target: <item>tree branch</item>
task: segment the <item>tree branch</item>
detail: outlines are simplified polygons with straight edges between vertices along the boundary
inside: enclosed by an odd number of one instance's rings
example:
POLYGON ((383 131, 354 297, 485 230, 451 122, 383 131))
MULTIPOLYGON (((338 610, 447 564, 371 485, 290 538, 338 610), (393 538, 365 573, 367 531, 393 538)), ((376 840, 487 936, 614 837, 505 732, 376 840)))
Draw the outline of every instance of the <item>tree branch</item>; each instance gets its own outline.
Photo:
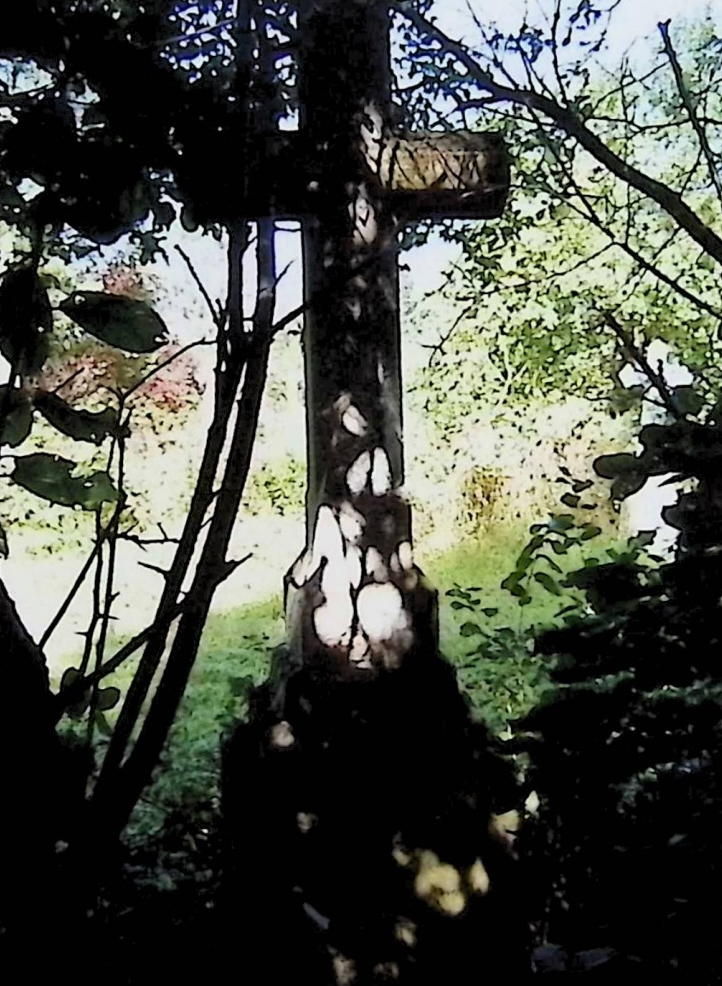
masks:
POLYGON ((670 37, 669 28, 671 21, 667 20, 666 22, 657 24, 662 38, 665 52, 670 62, 679 94, 699 142, 707 164, 711 180, 715 188, 719 200, 722 205, 722 178, 720 177, 718 165, 709 143, 705 130, 698 117, 688 89, 685 83, 681 67, 670 37))
POLYGON ((453 56, 479 86, 489 93, 490 99, 511 102, 539 112, 552 121, 614 175, 643 193, 659 205, 714 260, 722 267, 722 239, 684 202, 678 193, 623 160, 592 132, 574 112, 559 105, 556 101, 533 91, 500 84, 483 68, 461 43, 455 41, 420 14, 405 0, 395 0, 393 5, 421 34, 430 35, 438 40, 446 51, 453 56))

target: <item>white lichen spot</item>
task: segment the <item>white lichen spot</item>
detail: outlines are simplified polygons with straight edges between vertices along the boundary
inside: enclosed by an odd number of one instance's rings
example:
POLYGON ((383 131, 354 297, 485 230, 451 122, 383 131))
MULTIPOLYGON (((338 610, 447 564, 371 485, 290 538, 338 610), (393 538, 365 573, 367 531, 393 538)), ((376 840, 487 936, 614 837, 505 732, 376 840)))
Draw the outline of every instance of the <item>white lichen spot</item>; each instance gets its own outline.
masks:
POLYGON ((352 506, 348 501, 344 501, 339 508, 339 523, 343 536, 349 544, 357 544, 362 535, 365 523, 363 515, 352 506))
POLYGON ((366 574, 377 582, 387 582, 389 577, 388 569, 380 553, 377 548, 372 546, 367 549, 365 559, 365 568, 366 574))
POLYGON ((339 953, 333 956, 333 970, 337 986, 350 986, 357 981, 357 967, 354 960, 339 953))
POLYGON ((367 638, 358 632, 354 637, 351 646, 349 654, 349 661, 359 668, 371 668, 370 651, 369 644, 367 638))
POLYGON ((342 423, 344 428, 350 433, 356 436, 362 436, 366 432, 368 425, 367 421, 355 405, 351 405, 342 415, 342 423))
POLYGON ((348 545, 346 552, 346 569, 349 582, 353 589, 357 589, 361 583, 362 573, 362 553, 360 549, 352 545, 348 545))
POLYGON ((343 540, 338 521, 334 512, 330 506, 322 504, 317 513, 312 546, 312 574, 316 572, 325 558, 331 561, 335 558, 340 558, 343 554, 343 540))
POLYGON ((386 451, 382 448, 376 448, 373 454, 373 466, 371 476, 371 486, 373 494, 378 496, 383 495, 389 491, 391 487, 391 469, 389 459, 386 451))
POLYGON ((539 813, 540 801, 537 791, 531 791, 524 804, 524 808, 527 813, 535 817, 539 813))
POLYGON ((303 834, 307 834, 313 827, 317 823, 318 819, 315 814, 306 812, 298 812, 296 818, 299 831, 303 834))
POLYGON ((412 591, 418 586, 419 580, 418 573, 413 569, 410 571, 405 573, 402 580, 403 586, 406 591, 412 591))
POLYGON ((490 887, 490 878, 481 860, 478 858, 468 871, 467 878, 469 886, 473 892, 482 895, 488 894, 490 887))
POLYGON ((346 477, 347 488, 352 495, 358 495, 368 486, 371 469, 371 457, 369 451, 362 451, 347 470, 346 477))
POLYGON ((359 298, 352 296, 348 296, 344 301, 344 305, 349 312, 352 318, 356 321, 360 319, 362 311, 362 306, 361 301, 359 298))
POLYGON ((400 969, 398 963, 391 961, 378 963, 373 969, 373 974, 375 978, 381 981, 394 981, 398 979, 400 975, 400 969))
POLYGON ((410 948, 416 947, 416 925, 408 919, 402 918, 396 923, 394 931, 395 937, 401 943, 410 948))
POLYGON ((294 745, 296 741, 290 725, 287 721, 283 720, 272 727, 270 731, 270 743, 273 747, 280 748, 288 748, 294 745))
POLYGON ((384 384, 386 377, 384 366, 382 360, 379 358, 377 365, 377 379, 379 384, 382 385, 384 384))
MULTIPOLYGON (((338 525, 332 509, 327 505, 322 505, 317 512, 312 543, 310 547, 299 558, 292 569, 291 578, 296 587, 304 585, 319 569, 327 550, 334 550, 334 538, 339 539, 338 525)), ((336 550, 342 552, 342 542, 336 550)))
POLYGON ((313 618, 315 631, 320 641, 326 646, 348 648, 351 638, 351 627, 353 620, 353 605, 349 591, 335 591, 327 594, 326 601, 314 611, 313 618))
POLYGON ((354 242, 358 244, 371 245, 378 235, 378 227, 375 208, 366 188, 362 184, 358 189, 357 196, 352 204, 354 228, 354 242))
POLYGON ((297 588, 304 584, 307 581, 310 574, 313 554, 311 549, 307 549, 303 553, 296 561, 291 572, 291 580, 297 588))
POLYGON ((357 598, 357 613, 360 625, 371 642, 389 640, 395 634, 407 630, 410 622, 408 613, 404 610, 402 594, 392 583, 388 582, 383 584, 373 583, 362 588, 357 598))
POLYGON ((408 541, 402 541, 397 548, 398 556, 402 569, 407 572, 413 570, 414 563, 413 560, 413 551, 411 543, 408 541))

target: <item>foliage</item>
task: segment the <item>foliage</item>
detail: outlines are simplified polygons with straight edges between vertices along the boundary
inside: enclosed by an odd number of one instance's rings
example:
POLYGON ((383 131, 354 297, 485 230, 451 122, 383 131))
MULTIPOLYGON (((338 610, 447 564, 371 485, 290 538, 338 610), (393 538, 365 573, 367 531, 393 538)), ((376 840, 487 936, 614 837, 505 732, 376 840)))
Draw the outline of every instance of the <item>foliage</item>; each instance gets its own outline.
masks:
MULTIPOLYGON (((473 401, 498 402, 516 407, 535 399, 556 403, 571 393, 613 400, 610 410, 618 414, 616 374, 628 357, 604 328, 603 312, 610 310, 631 326, 637 347, 654 338, 665 339, 693 370, 703 370, 710 386, 719 386, 720 344, 717 326, 722 308, 717 263, 669 212, 664 194, 654 201, 646 191, 667 188, 684 197, 712 230, 719 215, 719 189, 700 149, 700 139, 680 101, 667 53, 642 67, 627 61, 611 69, 595 68, 585 44, 604 44, 603 20, 594 17, 583 33, 577 18, 562 35, 566 5, 560 4, 556 17, 539 27, 527 21, 517 35, 506 36, 478 22, 479 48, 458 49, 425 20, 412 17, 405 57, 410 78, 416 81, 407 104, 410 118, 427 126, 436 122, 432 108, 473 128, 493 127, 505 134, 513 159, 514 191, 504 215, 495 222, 462 227, 453 233, 464 251, 442 292, 456 312, 439 320, 437 337, 423 385, 434 413, 445 403, 458 420, 473 401), (631 169, 652 169, 649 177, 658 185, 629 186, 631 169), (625 164, 614 172, 599 146, 610 148, 625 164), (597 144, 590 149, 581 128, 592 130, 597 144)), ((719 79, 722 67, 714 22, 708 21, 677 33, 685 50, 684 79, 711 145, 719 136, 719 79)), ((626 392, 628 407, 639 409, 639 395, 626 392)), ((438 312, 443 300, 437 296, 426 301, 438 312)))
POLYGON ((718 665, 718 589, 720 574, 720 496, 717 458, 722 452, 722 432, 715 407, 702 413, 701 400, 687 403, 697 419, 669 403, 676 416, 672 423, 641 430, 641 455, 609 455, 595 461, 598 473, 613 480, 612 494, 623 499, 649 476, 672 472, 675 479, 692 480, 694 490, 678 493, 677 504, 665 511, 665 520, 680 532, 675 558, 668 564, 644 551, 654 532, 631 541, 626 551, 608 552, 609 562, 594 561, 566 577, 566 584, 582 591, 585 605, 566 618, 566 624, 537 635, 537 654, 555 658, 557 691, 520 723, 520 746, 530 752, 533 766, 527 780, 543 797, 542 823, 533 847, 548 867, 548 918, 546 933, 555 941, 594 940, 638 956, 661 975, 674 968, 710 982, 720 958, 708 941, 700 950, 698 929, 705 926, 706 899, 720 864, 718 842, 712 835, 721 804, 713 771, 721 750, 719 706, 722 690, 718 665))
MULTIPOLYGON (((229 160, 250 140, 244 92, 252 84, 264 86, 263 103, 276 101, 279 115, 294 107, 293 88, 268 79, 251 83, 250 51, 234 20, 234 5, 228 0, 214 5, 153 0, 140 7, 123 1, 83 3, 66 0, 50 9, 41 3, 18 19, 0 44, 0 57, 12 65, 34 65, 34 84, 14 93, 11 86, 0 89, 0 106, 11 111, 3 117, 0 147, 0 216, 25 232, 35 227, 37 214, 42 216, 52 250, 77 255, 87 242, 107 245, 127 232, 140 246, 145 260, 162 250, 162 239, 178 213, 186 229, 225 223, 247 214, 244 184, 232 169, 223 169, 208 182, 207 160, 229 160), (30 177, 40 191, 28 201, 22 194, 23 182, 30 177), (128 80, 143 99, 128 98, 128 80)), ((293 35, 293 12, 284 6, 265 13, 276 38, 293 35)), ((262 150, 254 145, 249 152, 255 157, 262 150)))
POLYGON ((287 514, 299 515, 303 512, 305 499, 306 473, 305 464, 290 454, 261 464, 251 475, 244 498, 244 510, 252 516, 270 512, 283 516, 287 514))

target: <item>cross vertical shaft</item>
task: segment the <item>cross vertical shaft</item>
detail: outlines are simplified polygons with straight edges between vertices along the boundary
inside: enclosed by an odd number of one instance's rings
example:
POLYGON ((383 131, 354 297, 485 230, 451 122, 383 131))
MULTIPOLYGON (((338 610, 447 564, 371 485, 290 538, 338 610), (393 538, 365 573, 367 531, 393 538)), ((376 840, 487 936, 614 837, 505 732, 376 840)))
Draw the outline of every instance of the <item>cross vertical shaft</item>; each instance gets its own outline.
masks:
POLYGON ((436 599, 413 564, 409 509, 400 495, 403 467, 399 296, 395 243, 400 215, 498 215, 509 183, 499 138, 480 135, 394 136, 392 117, 389 8, 383 0, 309 0, 299 15, 300 158, 304 171, 303 213, 304 289, 308 305, 303 334, 306 382, 308 476, 307 509, 308 546, 287 577, 287 622, 295 667, 320 665, 341 677, 399 666, 413 649, 436 649, 436 599))

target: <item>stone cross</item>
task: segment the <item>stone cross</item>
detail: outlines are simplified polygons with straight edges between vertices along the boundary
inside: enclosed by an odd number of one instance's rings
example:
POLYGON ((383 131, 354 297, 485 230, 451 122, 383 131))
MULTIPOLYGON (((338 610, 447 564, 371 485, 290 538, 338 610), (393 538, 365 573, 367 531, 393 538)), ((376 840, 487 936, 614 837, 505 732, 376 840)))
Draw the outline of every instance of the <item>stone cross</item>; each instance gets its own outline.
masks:
POLYGON ((300 196, 304 261, 304 294, 309 303, 303 332, 306 384, 308 474, 306 549, 286 577, 287 622, 292 656, 297 667, 320 668, 336 678, 368 677, 382 668, 395 668, 416 651, 436 647, 436 598, 412 560, 410 512, 400 493, 403 477, 399 301, 396 240, 400 222, 416 218, 494 218, 502 212, 510 181, 503 143, 498 135, 463 132, 407 135, 394 131, 391 93, 390 12, 384 0, 305 0, 299 9, 299 58, 300 125, 289 182, 300 196))

